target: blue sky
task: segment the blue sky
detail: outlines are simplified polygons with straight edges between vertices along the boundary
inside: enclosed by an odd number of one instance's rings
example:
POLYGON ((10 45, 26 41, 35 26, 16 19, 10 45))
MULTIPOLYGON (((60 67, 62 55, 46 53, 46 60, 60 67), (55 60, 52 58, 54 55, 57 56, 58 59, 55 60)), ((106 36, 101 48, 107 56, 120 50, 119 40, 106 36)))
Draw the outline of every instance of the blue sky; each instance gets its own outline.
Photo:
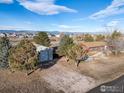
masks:
POLYGON ((89 32, 104 31, 105 28, 108 27, 123 29, 124 19, 124 0, 0 0, 0 29, 4 29, 25 30, 29 30, 48 31, 57 31, 80 32, 89 32))

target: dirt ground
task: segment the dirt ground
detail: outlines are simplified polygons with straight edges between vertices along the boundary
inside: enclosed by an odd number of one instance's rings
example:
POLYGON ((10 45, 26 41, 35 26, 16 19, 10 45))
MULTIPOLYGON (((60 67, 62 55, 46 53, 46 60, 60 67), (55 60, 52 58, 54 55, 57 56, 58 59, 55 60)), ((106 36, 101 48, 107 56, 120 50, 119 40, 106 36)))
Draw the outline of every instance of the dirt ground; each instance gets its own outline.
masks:
POLYGON ((62 58, 59 60, 58 60, 56 64, 44 69, 39 69, 30 75, 28 76, 23 72, 18 72, 12 73, 8 70, 0 70, 0 93, 85 93, 89 90, 101 84, 112 80, 124 74, 124 55, 121 55, 117 57, 110 56, 102 59, 102 58, 96 60, 91 62, 82 62, 77 68, 76 66, 73 62, 69 62, 67 63, 64 58, 62 58))
POLYGON ((75 63, 64 63, 64 62, 62 63, 63 65, 75 70, 78 71, 83 74, 87 76, 93 77, 94 79, 102 81, 108 81, 108 80, 113 78, 119 75, 119 74, 123 74, 124 72, 124 67, 123 69, 124 65, 124 55, 122 55, 118 56, 114 57, 116 56, 111 56, 101 59, 103 58, 96 59, 95 61, 89 62, 84 62, 80 63, 79 67, 77 67, 73 64, 75 63), (68 64, 70 65, 67 65, 68 64))
POLYGON ((88 47, 92 47, 101 46, 105 46, 106 44, 106 42, 98 41, 91 42, 87 42, 79 41, 78 43, 85 45, 88 47))
MULTIPOLYGON (((59 93, 55 91, 56 90, 50 89, 48 86, 50 85, 42 79, 40 79, 40 77, 35 73, 31 74, 33 75, 28 76, 24 73, 20 72, 10 73, 12 72, 5 70, 7 71, 3 70, 5 71, 0 71, 0 93, 59 93)), ((62 93, 64 92, 59 92, 62 93)))

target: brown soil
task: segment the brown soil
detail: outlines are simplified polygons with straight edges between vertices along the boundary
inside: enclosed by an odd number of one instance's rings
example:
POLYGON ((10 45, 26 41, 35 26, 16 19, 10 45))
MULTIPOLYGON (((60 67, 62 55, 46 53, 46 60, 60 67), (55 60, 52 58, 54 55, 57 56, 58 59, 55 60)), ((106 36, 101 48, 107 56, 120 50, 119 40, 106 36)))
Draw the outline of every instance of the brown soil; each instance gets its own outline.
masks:
POLYGON ((39 69, 30 75, 28 76, 23 72, 16 72, 12 73, 8 70, 0 70, 0 93, 84 93, 93 88, 101 84, 102 83, 104 83, 114 79, 124 74, 124 57, 123 55, 119 55, 121 56, 116 57, 111 56, 106 59, 98 59, 92 62, 82 62, 77 68, 76 65, 75 66, 74 62, 69 62, 67 63, 64 58, 62 58, 54 65, 46 69, 40 70, 42 69, 39 69))
POLYGON ((26 73, 20 72, 11 73, 10 71, 5 70, 1 70, 0 73, 0 93, 64 93, 61 91, 57 92, 49 87, 48 88, 49 84, 42 79, 40 79, 39 75, 36 73, 31 74, 33 75, 27 76, 26 73))

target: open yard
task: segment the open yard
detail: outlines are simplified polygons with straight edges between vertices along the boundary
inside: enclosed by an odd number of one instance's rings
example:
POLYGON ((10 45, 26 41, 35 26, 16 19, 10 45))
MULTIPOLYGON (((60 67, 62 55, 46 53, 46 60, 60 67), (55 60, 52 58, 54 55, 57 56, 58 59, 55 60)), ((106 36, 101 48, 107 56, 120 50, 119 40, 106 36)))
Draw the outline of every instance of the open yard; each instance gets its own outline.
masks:
POLYGON ((91 47, 102 46, 106 45, 106 43, 101 41, 88 42, 79 41, 79 44, 82 44, 88 46, 86 47, 91 47))
POLYGON ((102 83, 110 81, 124 74, 124 56, 122 55, 121 55, 117 57, 111 57, 113 56, 108 57, 105 59, 98 59, 92 62, 88 62, 82 63, 77 68, 73 62, 66 63, 64 58, 62 58, 59 60, 58 60, 56 64, 48 68, 43 69, 39 69, 30 75, 28 76, 24 73, 23 72, 19 72, 11 73, 10 71, 6 70, 1 70, 0 73, 0 93, 73 93, 85 93, 89 90, 101 84, 102 83))

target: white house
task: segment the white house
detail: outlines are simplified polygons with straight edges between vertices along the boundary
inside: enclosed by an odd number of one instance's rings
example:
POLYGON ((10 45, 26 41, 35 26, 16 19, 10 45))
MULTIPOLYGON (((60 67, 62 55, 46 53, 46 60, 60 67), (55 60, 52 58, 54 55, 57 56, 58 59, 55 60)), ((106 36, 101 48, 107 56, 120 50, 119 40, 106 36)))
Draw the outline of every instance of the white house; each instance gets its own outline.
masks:
POLYGON ((36 50, 39 55, 38 55, 40 63, 41 62, 45 62, 53 60, 53 48, 48 47, 36 44, 33 44, 36 46, 36 50))
POLYGON ((56 34, 58 35, 54 35, 59 38, 60 36, 60 34, 56 34))
POLYGON ((6 34, 0 33, 0 37, 4 37, 5 35, 6 34))

